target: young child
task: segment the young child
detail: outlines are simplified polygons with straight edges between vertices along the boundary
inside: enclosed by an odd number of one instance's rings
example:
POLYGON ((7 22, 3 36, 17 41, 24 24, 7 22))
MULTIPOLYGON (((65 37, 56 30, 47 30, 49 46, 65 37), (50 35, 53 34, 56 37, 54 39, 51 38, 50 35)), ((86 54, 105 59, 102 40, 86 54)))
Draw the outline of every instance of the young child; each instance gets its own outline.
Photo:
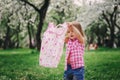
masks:
POLYGON ((69 22, 68 25, 68 29, 65 40, 66 46, 66 63, 64 75, 64 80, 84 80, 84 61, 83 57, 85 44, 84 34, 81 26, 78 22, 69 22))

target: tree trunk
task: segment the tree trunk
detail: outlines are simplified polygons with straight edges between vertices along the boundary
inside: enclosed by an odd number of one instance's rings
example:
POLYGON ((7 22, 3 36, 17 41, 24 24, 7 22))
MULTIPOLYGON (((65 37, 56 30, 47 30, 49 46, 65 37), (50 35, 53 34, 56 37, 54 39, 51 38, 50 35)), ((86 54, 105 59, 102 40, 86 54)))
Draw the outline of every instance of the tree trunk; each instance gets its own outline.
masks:
POLYGON ((115 36, 115 32, 116 20, 116 12, 118 8, 118 6, 114 6, 114 11, 111 13, 110 13, 106 11, 106 15, 103 10, 103 14, 102 14, 108 25, 110 30, 110 37, 109 46, 107 47, 112 47, 110 48, 114 47, 115 36), (109 15, 110 19, 108 17, 109 15))
POLYGON ((110 47, 113 48, 114 46, 115 33, 115 25, 116 21, 115 17, 115 13, 117 9, 116 10, 116 5, 114 8, 114 12, 113 10, 112 14, 110 14, 110 24, 111 22, 110 31, 110 47))
POLYGON ((19 38, 20 26, 20 21, 19 24, 17 27, 16 35, 17 37, 17 43, 16 48, 19 48, 19 41, 20 43, 19 38))
POLYGON ((112 48, 114 44, 114 40, 115 36, 114 34, 114 30, 110 30, 111 34, 110 32, 110 43, 109 47, 111 47, 112 48))
MULTIPOLYGON (((43 21, 40 21, 38 27, 36 35, 37 45, 37 50, 40 51, 41 45, 41 35, 40 34, 42 30, 42 27, 41 26, 43 25, 43 21)), ((41 19, 41 18, 40 17, 40 19, 41 19)))
POLYGON ((37 29, 36 38, 36 40, 37 50, 40 51, 41 45, 41 35, 40 35, 42 30, 43 24, 46 14, 50 1, 51 0, 44 0, 44 4, 43 5, 40 9, 35 6, 35 5, 31 3, 27 0, 19 0, 23 2, 24 2, 30 6, 33 7, 36 12, 38 12, 40 21, 39 22, 37 29))
POLYGON ((45 2, 43 6, 41 8, 39 13, 40 17, 39 16, 40 19, 39 24, 37 30, 36 36, 37 44, 37 50, 40 51, 41 45, 41 33, 43 25, 43 24, 46 14, 49 4, 50 0, 45 0, 45 2))
POLYGON ((97 36, 98 38, 98 44, 97 42, 98 46, 102 46, 101 39, 99 35, 97 36))
POLYGON ((29 22, 28 23, 28 27, 27 25, 29 37, 29 48, 33 49, 34 47, 32 43, 32 37, 31 30, 29 22))
POLYGON ((4 43, 3 49, 7 49, 9 47, 10 37, 10 28, 7 24, 7 30, 5 38, 4 43))

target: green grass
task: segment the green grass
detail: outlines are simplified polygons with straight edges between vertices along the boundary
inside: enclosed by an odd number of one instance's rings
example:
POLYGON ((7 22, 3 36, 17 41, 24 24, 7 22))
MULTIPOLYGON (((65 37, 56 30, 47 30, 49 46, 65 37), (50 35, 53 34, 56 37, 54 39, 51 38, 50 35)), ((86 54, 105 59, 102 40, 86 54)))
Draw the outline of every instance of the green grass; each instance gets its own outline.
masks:
MULTIPOLYGON (((39 66, 38 61, 39 57, 39 53, 37 51, 28 49, 15 49, 11 50, 0 50, 0 80, 62 80, 64 69, 64 59, 65 55, 63 55, 59 65, 58 64, 58 68, 46 68, 39 66)), ((117 49, 101 48, 95 51, 86 51, 84 56, 85 60, 85 80, 120 80, 120 48, 117 49)))
POLYGON ((86 63, 85 70, 86 68, 85 76, 86 80, 120 80, 120 49, 100 49, 96 51, 89 51, 89 52, 87 51, 85 55, 85 65, 86 63))

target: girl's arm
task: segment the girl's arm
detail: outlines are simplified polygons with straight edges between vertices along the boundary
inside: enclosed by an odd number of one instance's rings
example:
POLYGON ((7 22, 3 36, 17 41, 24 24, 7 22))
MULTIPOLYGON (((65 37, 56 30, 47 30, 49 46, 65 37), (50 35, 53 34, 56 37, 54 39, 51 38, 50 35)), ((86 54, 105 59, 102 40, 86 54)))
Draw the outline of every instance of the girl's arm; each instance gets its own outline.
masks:
POLYGON ((67 43, 69 39, 69 37, 67 35, 65 38, 65 43, 67 43))
POLYGON ((77 28, 73 27, 73 31, 75 34, 80 43, 84 44, 85 43, 85 39, 84 38, 77 28))

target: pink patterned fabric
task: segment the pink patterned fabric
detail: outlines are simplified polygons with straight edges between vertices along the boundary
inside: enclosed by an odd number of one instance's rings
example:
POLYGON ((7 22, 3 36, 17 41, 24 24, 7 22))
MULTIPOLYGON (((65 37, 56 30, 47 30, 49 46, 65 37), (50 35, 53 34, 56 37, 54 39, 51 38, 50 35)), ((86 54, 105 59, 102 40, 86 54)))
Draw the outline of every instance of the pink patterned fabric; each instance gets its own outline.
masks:
MULTIPOLYGON (((66 53, 66 64, 67 66, 67 61, 69 56, 69 58, 71 67, 73 68, 71 69, 76 69, 81 67, 84 66, 84 61, 83 57, 84 51, 84 44, 78 43, 80 42, 76 39, 72 40, 69 39, 68 43, 66 45, 67 48, 66 53)), ((65 67, 66 70, 66 66, 65 67)))
POLYGON ((47 30, 45 31, 43 35, 41 48, 39 62, 40 65, 45 67, 49 67, 53 68, 58 66, 60 60, 63 50, 65 35, 65 34, 67 30, 67 25, 66 23, 62 24, 61 24, 59 28, 54 25, 53 23, 49 23, 47 30))

